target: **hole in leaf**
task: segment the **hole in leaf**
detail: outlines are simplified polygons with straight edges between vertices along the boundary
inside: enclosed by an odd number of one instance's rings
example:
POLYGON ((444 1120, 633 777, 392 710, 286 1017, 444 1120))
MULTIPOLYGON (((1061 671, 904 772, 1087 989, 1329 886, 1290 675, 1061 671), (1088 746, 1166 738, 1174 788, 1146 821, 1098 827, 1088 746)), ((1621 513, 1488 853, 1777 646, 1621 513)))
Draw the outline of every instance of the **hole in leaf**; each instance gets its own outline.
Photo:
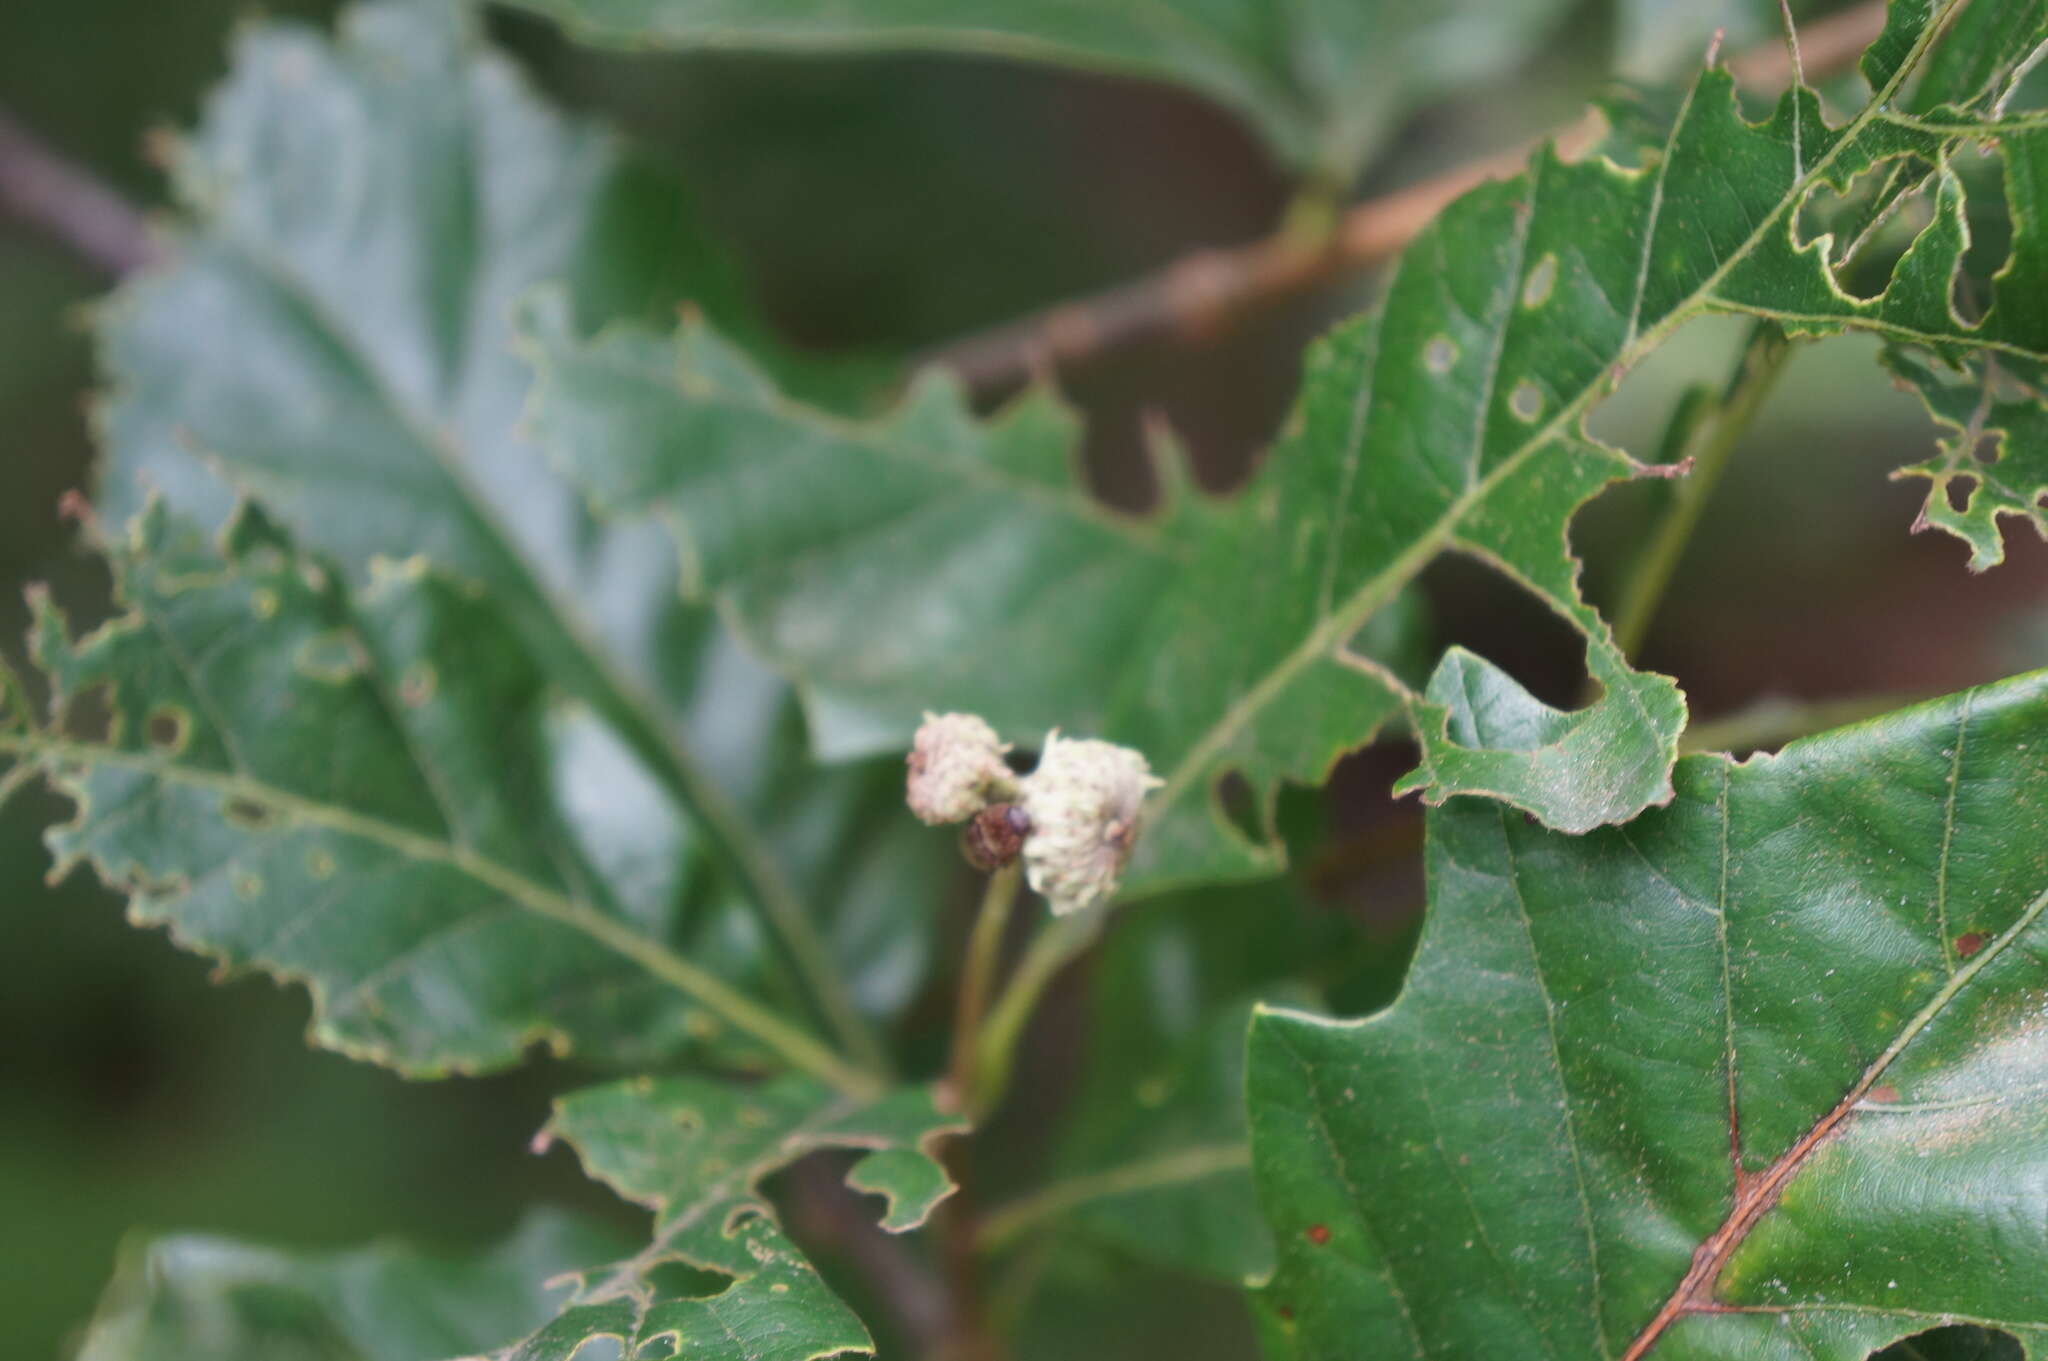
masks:
POLYGON ((1585 638, 1541 599, 1473 557, 1447 552, 1424 571, 1422 583, 1442 646, 1458 645, 1485 650, 1485 655, 1543 703, 1562 709, 1577 708, 1584 681, 1585 638))
POLYGON ((1980 434, 1970 450, 1971 457, 1979 464, 1988 466, 1997 463, 1999 456, 2002 433, 1998 431, 1987 431, 1980 434))
POLYGON ((636 1361, 664 1361, 677 1355, 677 1341, 672 1334, 665 1334, 651 1339, 644 1343, 636 1354, 636 1361))
POLYGON ((1261 845, 1266 839, 1266 834, 1260 823, 1257 795, 1248 779, 1238 770, 1230 770, 1218 777, 1215 787, 1217 804, 1223 816, 1234 829, 1249 842, 1261 845))
POLYGON ((1870 1354, 1869 1361, 2024 1361, 2025 1351, 2016 1337, 2001 1330, 1975 1325, 1949 1325, 1923 1331, 1870 1354))
POLYGON ((659 1262, 647 1274, 647 1279, 658 1299, 708 1299, 722 1294, 734 1284, 734 1276, 699 1268, 685 1261, 672 1259, 659 1262))
POLYGON ((1976 485, 1976 478, 1966 475, 1961 475, 1948 478, 1942 484, 1942 492, 1950 507, 1954 512, 1961 514, 1967 511, 1971 494, 1976 485))
POLYGON ((624 1341, 615 1334, 585 1339, 570 1356, 569 1361, 624 1361, 624 1341))
POLYGON ((189 741, 191 726, 190 716, 183 710, 166 706, 151 710, 145 721, 145 736, 152 746, 171 754, 182 752, 189 741))

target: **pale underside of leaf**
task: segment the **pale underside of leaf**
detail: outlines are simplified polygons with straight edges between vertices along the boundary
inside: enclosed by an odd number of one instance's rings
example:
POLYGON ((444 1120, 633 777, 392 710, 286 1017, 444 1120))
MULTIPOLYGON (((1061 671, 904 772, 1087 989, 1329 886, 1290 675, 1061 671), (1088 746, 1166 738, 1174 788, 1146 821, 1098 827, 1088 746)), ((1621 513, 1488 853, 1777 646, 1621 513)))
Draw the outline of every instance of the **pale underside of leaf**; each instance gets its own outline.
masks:
MULTIPOLYGON (((126 614, 75 642, 53 609, 41 608, 35 642, 61 714, 99 693, 110 714, 102 739, 18 727, 0 733, 0 748, 47 773, 79 805, 76 820, 50 833, 60 873, 85 858, 131 896, 131 915, 225 959, 304 980, 315 995, 314 1035, 321 1043, 419 1075, 504 1067, 538 1040, 614 1062, 653 1059, 691 1047, 757 1063, 769 1052, 853 1088, 866 1083, 814 1039, 686 956, 673 904, 604 877, 586 826, 563 810, 562 764, 592 733, 539 674, 488 601, 413 564, 354 594, 253 510, 241 512, 215 547, 156 507, 136 522, 131 542, 110 552, 126 614)), ((635 809, 642 828, 665 813, 659 805, 635 809)), ((644 798, 651 780, 622 786, 644 798)))
POLYGON ((124 524, 152 495, 205 525, 224 521, 238 498, 252 497, 357 583, 375 559, 426 555, 438 569, 487 589, 534 663, 616 735, 694 824, 675 842, 676 872, 703 912, 760 912, 770 934, 755 950, 769 968, 791 961, 796 1006, 817 1009, 857 1052, 872 1042, 848 984, 760 828, 733 793, 769 778, 775 703, 704 713, 718 669, 736 661, 714 624, 674 595, 674 548, 652 527, 598 527, 515 427, 531 378, 510 342, 514 301, 544 280, 566 288, 592 315, 638 315, 686 293, 741 335, 757 335, 722 256, 699 235, 680 189, 626 157, 612 137, 549 111, 507 62, 483 47, 477 18, 454 0, 349 7, 335 40, 293 23, 254 24, 241 32, 231 73, 173 163, 185 210, 172 263, 124 287, 98 317, 109 389, 96 414, 104 450, 98 502, 109 522, 124 524))

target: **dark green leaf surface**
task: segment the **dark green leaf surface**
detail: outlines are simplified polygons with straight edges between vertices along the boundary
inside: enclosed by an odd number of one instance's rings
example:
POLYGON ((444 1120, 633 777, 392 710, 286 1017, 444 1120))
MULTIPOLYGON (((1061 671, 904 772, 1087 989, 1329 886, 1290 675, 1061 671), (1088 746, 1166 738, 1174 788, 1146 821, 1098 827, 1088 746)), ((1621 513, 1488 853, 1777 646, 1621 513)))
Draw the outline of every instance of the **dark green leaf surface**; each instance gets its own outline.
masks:
POLYGON ((1397 117, 1418 101, 1507 67, 1550 33, 1570 8, 1560 0, 1452 0, 1432 6, 1364 4, 1349 0, 931 0, 532 0, 514 1, 562 21, 580 39, 637 50, 760 50, 802 52, 942 51, 1041 61, 1130 74, 1186 85, 1233 109, 1260 131, 1280 157, 1339 183, 1348 181, 1397 117))
POLYGON ((2048 842, 2048 673, 2035 673, 1737 763, 1716 755, 1682 760, 1676 801, 1621 828, 1562 837, 1485 800, 1457 800, 1432 814, 1428 854, 1433 908, 1407 988, 1389 1012, 1348 1024, 1275 1013, 1254 1021, 1248 1081, 1259 1188, 1280 1245, 1280 1268, 1260 1298, 1274 1356, 1349 1361, 1364 1355, 1838 1359, 1845 1361, 1948 1321, 1995 1325, 2048 1355, 2047 1259, 2048 1075, 2048 842))
POLYGON ((499 1345, 550 1317, 565 1292, 562 1273, 619 1252, 617 1236, 551 1212, 535 1212, 499 1247, 471 1258, 450 1259, 388 1244, 342 1253, 293 1253, 211 1237, 175 1236, 136 1246, 126 1256, 78 1353, 78 1361, 434 1361, 499 1345))
POLYGON ((1298 893, 1276 894, 1272 885, 1223 886, 1166 896, 1120 916, 1089 971, 1087 1062, 1043 1184, 990 1211, 982 1232, 989 1246, 1007 1251, 1044 1234, 1083 1235, 1117 1256, 1234 1284, 1271 1269, 1272 1246, 1251 1182, 1243 1093, 1243 1035, 1254 1000, 1321 1007, 1311 980, 1342 972, 1360 956, 1360 937, 1340 915, 1298 893))
MULTIPOLYGON (((1790 91, 1765 123, 1745 122, 1725 71, 1706 72, 1661 141, 1630 145, 1639 167, 1541 154, 1522 177, 1476 189, 1452 206, 1407 252, 1380 312, 1344 327, 1310 353, 1301 402, 1261 476, 1227 507, 1174 493, 1149 521, 1118 520, 1087 503, 1067 469, 1072 427, 1038 396, 981 425, 943 381, 929 381, 889 420, 849 425, 798 405, 702 324, 665 339, 631 326, 580 341, 559 301, 535 308, 530 329, 544 375, 535 434, 605 508, 660 515, 678 530, 690 589, 717 600, 768 658, 802 684, 820 748, 836 755, 901 743, 923 708, 969 708, 1026 744, 1054 724, 1140 747, 1164 777, 1130 881, 1140 888, 1269 872, 1278 847, 1244 842, 1217 815, 1220 780, 1236 770, 1268 801, 1279 780, 1318 782, 1336 758, 1405 710, 1422 743, 1422 766, 1402 784, 1429 799, 1487 793, 1571 832, 1622 821, 1670 796, 1669 769, 1685 707, 1669 679, 1632 671, 1579 591, 1566 526, 1584 501, 1643 466, 1586 435, 1582 418, 1619 377, 1690 318, 1713 311, 1763 315, 1806 335, 1860 328, 1955 359, 1982 351, 2040 360, 2048 338, 2019 299, 2048 279, 2024 230, 1986 317, 1970 325, 1950 309, 1949 286, 1962 248, 1960 180, 1938 176, 1936 213, 1880 296, 1858 300, 1837 287, 1827 240, 1801 242, 1794 227, 1809 198, 1904 157, 1932 162, 2015 129, 1958 110, 1931 121, 1894 107, 1929 51, 1939 23, 1905 5, 1869 61, 1880 95, 1845 126, 1829 127, 1811 90, 1790 91), (1514 578, 1581 631, 1601 699, 1569 714, 1541 706, 1482 658, 1452 653, 1420 696, 1356 653, 1351 642, 1441 550, 1480 556, 1514 578), (1452 718, 1457 710, 1487 716, 1488 741, 1452 718)), ((2025 147, 2008 155, 2008 178, 2031 175, 2025 147)))
POLYGON ((656 1058, 692 1041, 735 1035, 757 1060, 764 1041, 787 1060, 845 1079, 843 1067, 813 1041, 690 960, 672 896, 626 858, 673 840, 681 814, 587 712, 550 689, 487 600, 414 564, 385 569, 367 590, 353 594, 252 509, 239 513, 216 548, 154 506, 110 554, 126 614, 77 641, 47 605, 38 614, 36 648, 60 706, 102 697, 111 717, 104 740, 77 740, 16 726, 0 733, 0 749, 39 766, 78 803, 78 818, 49 834, 61 870, 84 859, 130 896, 130 916, 229 961, 304 980, 315 995, 314 1037, 323 1044, 418 1075, 503 1067, 540 1040, 618 1061, 656 1058), (594 786, 568 777, 595 761, 616 804, 589 805, 594 786))
POLYGON ((878 1099, 851 1098, 794 1074, 749 1089, 696 1078, 638 1079, 579 1092, 560 1101, 543 1139, 561 1138, 576 1148, 590 1174, 657 1212, 652 1243, 631 1258, 587 1269, 559 1315, 520 1342, 494 1355, 505 1361, 569 1361, 594 1339, 619 1339, 625 1357, 675 1356, 697 1361, 795 1361, 874 1349, 863 1326, 787 1240, 758 1189, 761 1179, 816 1149, 869 1149, 847 1174, 848 1185, 886 1198, 882 1226, 897 1233, 919 1226, 954 1187, 931 1154, 934 1141, 966 1126, 937 1108, 929 1091, 903 1088, 878 1099), (695 1292, 677 1289, 665 1269, 677 1266, 723 1278, 695 1292))

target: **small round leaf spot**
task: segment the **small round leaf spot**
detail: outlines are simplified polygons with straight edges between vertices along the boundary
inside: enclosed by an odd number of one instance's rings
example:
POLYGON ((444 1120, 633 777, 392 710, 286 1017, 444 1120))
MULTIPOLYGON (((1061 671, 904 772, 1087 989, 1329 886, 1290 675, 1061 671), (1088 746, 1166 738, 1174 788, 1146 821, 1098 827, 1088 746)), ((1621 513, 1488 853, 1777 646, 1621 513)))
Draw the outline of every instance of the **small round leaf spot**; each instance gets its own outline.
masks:
POLYGON ((1448 375, 1459 354, 1457 345, 1447 337, 1439 335, 1433 338, 1425 345, 1423 357, 1426 368, 1436 376, 1448 375))
POLYGON ((1511 413, 1519 420, 1532 423, 1541 415, 1543 408, 1542 395, 1533 382, 1524 379, 1515 386, 1509 396, 1508 403, 1511 413))
POLYGON ((323 848, 315 848, 307 855, 307 869, 309 874, 316 879, 325 879, 331 877, 336 871, 338 867, 334 856, 323 848))
POLYGON ((1558 263, 1555 254, 1547 253, 1532 267, 1526 277, 1521 299, 1524 307, 1535 308, 1547 301, 1553 290, 1558 272, 1558 263))
POLYGON ((1967 959, 1978 952, 1984 945, 1987 939, 1983 933, 1974 931, 1962 934, 1955 940, 1955 949, 1958 957, 1967 959))
POLYGON ((258 618, 267 620, 276 616, 280 607, 280 600, 276 591, 266 587, 259 587, 251 592, 250 600, 252 610, 258 618))
POLYGON ((190 738, 191 724, 190 716, 180 709, 161 707, 151 711, 145 721, 145 732, 151 745, 168 753, 175 754, 183 750, 190 738))
POLYGON ((1313 1244, 1317 1246, 1324 1246, 1330 1241, 1331 1232, 1327 1225, 1318 1223, 1310 1226, 1305 1232, 1306 1238, 1313 1244))

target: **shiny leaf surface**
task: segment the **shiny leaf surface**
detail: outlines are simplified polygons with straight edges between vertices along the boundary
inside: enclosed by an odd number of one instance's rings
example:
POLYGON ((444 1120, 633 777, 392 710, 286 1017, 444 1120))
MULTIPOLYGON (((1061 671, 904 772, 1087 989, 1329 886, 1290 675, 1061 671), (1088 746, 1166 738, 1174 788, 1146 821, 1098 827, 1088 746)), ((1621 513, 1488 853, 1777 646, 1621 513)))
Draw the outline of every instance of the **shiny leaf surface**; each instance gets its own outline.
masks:
POLYGON ((2047 1155, 2048 861, 2038 829, 2048 812, 2048 674, 2034 673, 1737 763, 1717 755, 1682 760, 1675 802, 1620 828, 1562 837, 1485 800, 1458 799, 1431 815, 1428 856, 1433 908, 1411 977, 1391 1010, 1355 1023, 1269 1012, 1253 1023, 1249 1083, 1255 1168, 1280 1249, 1278 1273, 1259 1296, 1275 1357, 1538 1355, 1679 1358, 1808 1357, 1847 1361, 1946 1321, 1995 1325, 2041 1356, 2048 1339, 2036 1264, 2048 1251, 2041 1206, 2047 1155))

